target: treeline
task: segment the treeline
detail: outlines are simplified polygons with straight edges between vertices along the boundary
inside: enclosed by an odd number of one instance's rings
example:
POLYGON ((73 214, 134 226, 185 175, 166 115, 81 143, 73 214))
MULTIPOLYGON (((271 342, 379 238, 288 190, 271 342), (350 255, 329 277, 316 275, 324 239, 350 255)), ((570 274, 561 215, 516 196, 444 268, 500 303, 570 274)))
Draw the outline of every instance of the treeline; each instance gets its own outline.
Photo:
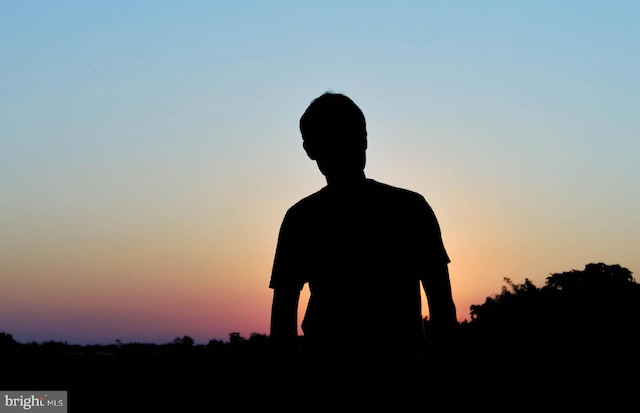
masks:
MULTIPOLYGON (((592 263, 586 265, 584 269, 552 274, 546 278, 545 286, 537 287, 528 278, 518 284, 506 277, 501 293, 486 298, 484 303, 470 306, 471 320, 460 323, 449 343, 452 351, 472 351, 501 349, 505 355, 509 350, 534 351, 540 352, 549 347, 574 347, 574 353, 590 349, 601 350, 640 344, 637 337, 640 325, 640 284, 636 283, 630 270, 617 264, 592 263)), ((266 354, 270 348, 269 335, 253 333, 247 338, 236 332, 230 333, 228 340, 211 339, 207 344, 196 344, 190 336, 176 337, 172 342, 163 344, 135 343, 123 343, 119 340, 109 345, 80 345, 51 341, 40 343, 17 343, 7 331, 0 334, 0 350, 5 353, 15 353, 76 356, 86 355, 105 356, 152 356, 193 354, 200 355, 219 355, 266 354)), ((428 342, 430 331, 429 319, 425 318, 424 323, 428 342)), ((300 349, 304 350, 304 338, 300 337, 300 349)))
POLYGON ((536 345, 571 344, 588 346, 591 342, 601 346, 607 343, 621 343, 635 338, 640 322, 640 284, 636 283, 630 270, 619 265, 609 265, 600 263, 586 265, 584 269, 552 274, 546 278, 545 286, 537 287, 528 278, 522 283, 515 283, 507 277, 500 294, 487 298, 483 304, 472 305, 470 309, 471 321, 461 324, 473 333, 482 335, 483 339, 507 340, 511 342, 531 343, 536 345))
POLYGON ((195 340, 189 336, 176 337, 172 342, 162 344, 138 342, 124 343, 117 339, 114 344, 92 344, 88 345, 72 344, 66 342, 52 341, 21 343, 15 340, 11 334, 0 332, 0 350, 4 354, 14 354, 56 356, 100 356, 104 357, 115 356, 155 356, 197 354, 237 354, 241 352, 265 350, 269 347, 269 338, 267 334, 251 333, 247 339, 237 332, 230 333, 228 340, 211 339, 207 344, 195 344, 195 340))
POLYGON ((467 367, 491 371, 504 377, 542 376, 547 379, 570 383, 583 380, 616 382, 621 377, 635 378, 625 382, 640 384, 636 378, 640 362, 637 351, 640 340, 640 284, 636 283, 630 270, 619 265, 591 263, 583 269, 551 274, 540 288, 526 278, 521 284, 506 278, 501 292, 470 308, 471 320, 460 323, 452 350, 465 355, 462 362, 467 367))
MULTIPOLYGON (((501 293, 486 298, 484 303, 471 306, 471 319, 459 324, 447 341, 435 344, 428 319, 424 320, 427 339, 424 359, 416 362, 402 383, 415 384, 410 394, 424 398, 439 398, 452 406, 504 408, 529 411, 536 400, 546 409, 575 409, 578 405, 590 407, 594 398, 606 400, 606 411, 614 411, 613 403, 637 404, 638 372, 640 359, 637 355, 640 320, 640 288, 629 270, 621 266, 595 263, 584 268, 550 275, 543 286, 536 286, 527 278, 520 284, 506 278, 501 293)), ((142 388, 151 393, 160 408, 170 401, 179 405, 190 399, 200 408, 224 401, 240 406, 253 402, 262 407, 265 400, 299 402, 294 397, 318 385, 323 398, 333 406, 336 402, 333 396, 338 378, 346 391, 373 372, 388 385, 400 382, 398 373, 380 374, 375 356, 370 359, 370 369, 355 380, 339 371, 317 378, 304 358, 304 338, 300 337, 298 357, 284 359, 272 347, 268 335, 254 333, 247 337, 233 331, 227 340, 211 340, 206 344, 196 344, 190 336, 181 336, 166 344, 130 343, 117 342, 107 345, 75 345, 61 342, 19 343, 7 332, 0 334, 0 363, 3 369, 0 381, 1 389, 61 389, 70 391, 70 399, 92 411, 97 399, 117 410, 125 404, 148 410, 151 399, 138 399, 142 388)), ((367 398, 372 404, 389 391, 379 387, 353 399, 357 407, 367 398)))

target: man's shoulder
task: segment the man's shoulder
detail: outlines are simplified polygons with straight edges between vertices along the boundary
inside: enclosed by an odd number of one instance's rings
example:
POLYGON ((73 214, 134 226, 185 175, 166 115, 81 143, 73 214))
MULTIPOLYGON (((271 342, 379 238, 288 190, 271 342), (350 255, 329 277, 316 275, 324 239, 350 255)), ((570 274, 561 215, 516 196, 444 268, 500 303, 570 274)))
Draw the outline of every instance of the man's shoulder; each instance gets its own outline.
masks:
POLYGON ((325 202, 324 198, 325 198, 326 187, 325 187, 317 191, 304 197, 298 201, 293 204, 287 211, 287 215, 298 215, 308 213, 313 211, 321 207, 321 205, 325 202))
POLYGON ((370 184, 375 191, 378 192, 384 196, 393 197, 399 200, 405 200, 408 202, 425 202, 425 198, 419 193, 415 191, 400 187, 384 183, 372 179, 369 180, 370 184))
MULTIPOLYGON (((379 205, 394 205, 398 207, 412 205, 418 208, 428 205, 423 195, 415 191, 381 182, 371 179, 367 179, 365 189, 361 194, 364 198, 379 205)), ((291 219, 298 217, 302 218, 307 217, 311 214, 315 214, 335 202, 335 193, 331 193, 330 187, 326 186, 321 189, 306 196, 293 204, 287 211, 287 216, 291 219)))

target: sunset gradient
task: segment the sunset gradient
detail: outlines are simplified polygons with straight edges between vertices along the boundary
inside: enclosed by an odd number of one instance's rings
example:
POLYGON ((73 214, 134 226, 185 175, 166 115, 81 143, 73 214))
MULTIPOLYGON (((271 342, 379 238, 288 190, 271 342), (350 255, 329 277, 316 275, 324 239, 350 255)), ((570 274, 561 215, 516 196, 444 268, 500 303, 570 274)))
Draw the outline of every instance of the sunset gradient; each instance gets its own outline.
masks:
POLYGON ((167 342, 187 334, 198 343, 227 338, 230 332, 267 334, 272 293, 268 286, 280 222, 289 205, 324 186, 324 178, 302 150, 298 119, 312 99, 328 90, 347 94, 363 109, 368 125, 367 177, 422 193, 437 214, 449 255, 452 286, 460 320, 469 319, 469 307, 500 291, 505 276, 521 283, 527 277, 540 287, 548 274, 582 268, 593 261, 619 265, 640 272, 640 52, 639 2, 406 2, 224 2, 194 1, 26 2, 0 2, 0 238, 0 329, 22 342, 56 340, 72 343, 167 342))

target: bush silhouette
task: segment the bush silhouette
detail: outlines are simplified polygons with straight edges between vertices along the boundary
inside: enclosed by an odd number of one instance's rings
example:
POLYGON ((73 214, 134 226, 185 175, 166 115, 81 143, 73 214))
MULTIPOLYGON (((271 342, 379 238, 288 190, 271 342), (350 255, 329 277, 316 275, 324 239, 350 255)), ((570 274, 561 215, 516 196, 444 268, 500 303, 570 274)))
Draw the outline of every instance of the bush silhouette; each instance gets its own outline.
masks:
POLYGON ((483 304, 470 306, 471 324, 476 332, 489 341, 496 340, 512 345, 529 346, 577 346, 585 351, 598 351, 609 350, 632 340, 635 332, 640 325, 640 285, 633 279, 631 271, 618 265, 587 264, 584 269, 552 274, 547 278, 544 287, 538 288, 528 279, 518 285, 507 278, 500 294, 487 298, 483 304))

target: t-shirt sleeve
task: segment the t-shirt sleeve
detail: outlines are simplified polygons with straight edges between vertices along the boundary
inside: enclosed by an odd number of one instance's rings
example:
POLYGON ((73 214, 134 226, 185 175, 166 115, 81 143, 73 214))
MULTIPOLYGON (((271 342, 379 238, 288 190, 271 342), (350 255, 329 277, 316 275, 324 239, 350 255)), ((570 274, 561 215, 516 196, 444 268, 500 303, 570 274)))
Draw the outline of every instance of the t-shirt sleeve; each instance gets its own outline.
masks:
POLYGON ((427 257, 428 264, 447 264, 451 262, 443 242, 440 226, 436 216, 433 210, 423 197, 421 197, 421 207, 422 211, 421 216, 421 226, 423 233, 423 237, 422 238, 425 245, 422 246, 424 253, 427 257))
POLYGON ((281 225, 274 259, 269 287, 273 289, 276 288, 294 288, 301 289, 306 281, 304 271, 302 266, 304 249, 301 228, 296 223, 295 217, 290 209, 285 216, 281 225))

